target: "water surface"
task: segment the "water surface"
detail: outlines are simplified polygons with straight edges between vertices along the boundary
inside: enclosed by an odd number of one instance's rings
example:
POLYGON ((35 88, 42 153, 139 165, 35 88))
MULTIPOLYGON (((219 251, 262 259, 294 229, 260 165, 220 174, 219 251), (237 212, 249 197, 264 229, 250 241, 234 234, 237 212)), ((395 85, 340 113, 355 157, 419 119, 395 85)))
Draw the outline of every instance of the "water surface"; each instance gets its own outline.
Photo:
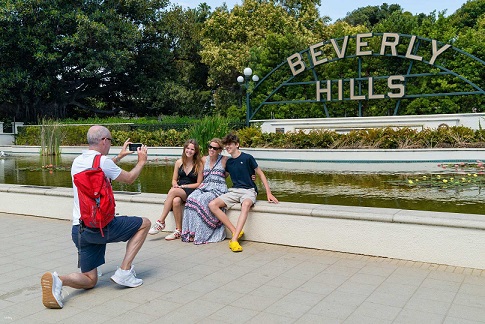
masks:
MULTIPOLYGON (((399 173, 340 173, 305 171, 292 172, 285 170, 278 170, 276 163, 274 169, 264 169, 273 193, 280 201, 306 203, 406 209, 481 214, 485 214, 483 175, 470 171, 450 171, 437 167, 435 174, 399 173), (425 179, 429 179, 434 176, 434 184, 426 183, 425 179), (445 184, 440 180, 454 178, 445 184), (442 175, 437 180, 436 175, 442 175)), ((35 156, 9 157, 0 159, 0 183, 30 185, 65 187, 72 187, 70 168, 74 156, 60 157, 54 160, 50 158, 35 156)), ((152 159, 147 164, 134 184, 129 185, 113 182, 113 188, 117 191, 159 193, 166 194, 170 188, 174 160, 160 159, 152 159)), ((266 199, 264 187, 258 178, 257 182, 260 193, 258 199, 262 200, 266 199)), ((121 168, 128 170, 134 166, 134 162, 120 163, 121 168)), ((227 185, 231 186, 230 178, 227 185)))

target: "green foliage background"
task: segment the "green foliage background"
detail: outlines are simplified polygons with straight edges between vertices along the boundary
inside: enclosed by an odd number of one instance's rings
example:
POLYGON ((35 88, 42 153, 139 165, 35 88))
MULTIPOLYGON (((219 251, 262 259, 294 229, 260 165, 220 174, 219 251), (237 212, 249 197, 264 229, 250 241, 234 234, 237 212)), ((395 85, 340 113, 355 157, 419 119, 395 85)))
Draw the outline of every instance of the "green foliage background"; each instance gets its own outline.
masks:
MULTIPOLYGON (((239 136, 242 147, 261 148, 318 149, 360 149, 364 148, 383 149, 449 148, 485 147, 485 129, 474 130, 463 126, 441 127, 437 129, 425 129, 421 131, 410 128, 387 128, 355 130, 343 134, 327 130, 313 130, 307 133, 300 131, 283 133, 263 133, 258 127, 250 127, 239 129, 233 129, 231 120, 218 116, 193 121, 182 130, 160 128, 149 130, 141 128, 135 128, 127 124, 111 124, 99 119, 97 124, 106 125, 111 131, 114 145, 121 146, 128 137, 133 142, 140 142, 152 147, 181 147, 189 137, 196 139, 200 145, 203 152, 207 154, 206 145, 213 137, 223 138, 228 132, 234 132, 239 136)), ((16 145, 43 145, 41 132, 52 133, 55 129, 57 145, 70 146, 86 146, 86 132, 91 125, 65 124, 53 123, 47 120, 44 125, 19 127, 19 132, 16 136, 16 145)))
MULTIPOLYGON (((175 118, 217 116, 244 121, 246 108, 243 98, 245 91, 252 91, 254 84, 250 82, 248 90, 235 81, 247 65, 262 79, 280 64, 285 64, 287 57, 321 41, 362 33, 390 32, 420 36, 453 46, 485 61, 485 0, 469 0, 453 13, 436 12, 413 14, 394 4, 360 7, 333 23, 323 12, 318 12, 321 0, 243 0, 232 8, 225 6, 212 8, 203 3, 196 8, 188 8, 162 0, 116 1, 88 0, 64 1, 32 0, 15 1, 0 0, 0 52, 0 119, 6 123, 16 120, 38 125, 43 118, 66 119, 113 117, 152 117, 160 121, 171 115, 175 118)), ((485 111, 485 95, 431 97, 402 100, 398 114, 460 113, 485 111)), ((321 104, 307 103, 266 106, 257 113, 255 119, 325 117, 325 112, 321 104)), ((446 93, 470 90, 470 86, 450 75, 436 75, 405 84, 410 93, 446 93)), ((484 88, 485 68, 481 62, 447 52, 440 58, 447 68, 484 88)), ((405 74, 409 65, 409 61, 384 57, 365 57, 362 63, 364 77, 384 75, 405 74)), ((346 59, 320 67, 317 71, 324 79, 354 79, 358 60, 346 59)), ((393 114, 396 100, 370 100, 363 102, 361 109, 364 116, 393 114)), ((356 101, 347 100, 328 104, 329 117, 357 116, 359 108, 356 101)), ((276 93, 274 99, 281 100, 287 98, 305 100, 314 96, 314 89, 302 86, 276 93)), ((267 86, 253 96, 255 103, 262 101, 271 89, 271 85, 279 84, 288 78, 290 71, 286 70, 271 75, 267 86)), ((414 62, 412 73, 429 72, 429 64, 414 62)), ((418 51, 430 51, 429 45, 422 44, 418 51)), ((312 76, 301 76, 298 81, 310 81, 312 76)))

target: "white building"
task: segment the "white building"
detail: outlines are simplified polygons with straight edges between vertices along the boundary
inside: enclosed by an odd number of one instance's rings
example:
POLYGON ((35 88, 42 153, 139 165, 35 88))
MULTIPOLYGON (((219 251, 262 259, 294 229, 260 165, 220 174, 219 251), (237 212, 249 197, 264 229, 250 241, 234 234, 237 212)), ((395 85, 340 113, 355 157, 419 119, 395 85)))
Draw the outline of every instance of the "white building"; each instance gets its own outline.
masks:
POLYGON ((324 129, 338 132, 339 133, 346 133, 351 130, 362 129, 391 127, 396 128, 403 127, 407 127, 420 130, 427 128, 431 128, 461 126, 468 127, 476 130, 485 125, 485 113, 469 113, 465 114, 451 114, 417 115, 387 116, 365 117, 320 118, 294 119, 251 120, 252 124, 257 124, 261 123, 261 128, 262 132, 279 132, 283 133, 297 131, 301 130, 306 132, 317 129, 324 129))

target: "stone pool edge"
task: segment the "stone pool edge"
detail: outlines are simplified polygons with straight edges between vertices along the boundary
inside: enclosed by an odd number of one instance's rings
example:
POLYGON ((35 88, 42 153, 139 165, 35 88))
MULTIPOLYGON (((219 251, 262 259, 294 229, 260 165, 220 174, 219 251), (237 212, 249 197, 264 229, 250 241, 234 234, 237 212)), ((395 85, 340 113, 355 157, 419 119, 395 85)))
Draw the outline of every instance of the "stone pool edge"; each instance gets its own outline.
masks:
MULTIPOLYGON (((252 241, 335 251, 432 263, 444 264, 470 268, 485 269, 485 215, 419 211, 386 208, 356 207, 282 202, 278 204, 271 204, 265 201, 258 201, 251 211, 246 224, 244 239, 252 241)), ((7 213, 70 220, 72 212, 72 188, 0 184, 0 212, 7 213)), ((122 215, 138 215, 147 217, 152 221, 158 219, 166 194, 116 192, 117 212, 122 215)), ((231 220, 235 222, 239 213, 239 207, 234 207, 228 214, 231 220)), ((174 225, 172 217, 168 217, 166 231, 173 230, 174 225)))

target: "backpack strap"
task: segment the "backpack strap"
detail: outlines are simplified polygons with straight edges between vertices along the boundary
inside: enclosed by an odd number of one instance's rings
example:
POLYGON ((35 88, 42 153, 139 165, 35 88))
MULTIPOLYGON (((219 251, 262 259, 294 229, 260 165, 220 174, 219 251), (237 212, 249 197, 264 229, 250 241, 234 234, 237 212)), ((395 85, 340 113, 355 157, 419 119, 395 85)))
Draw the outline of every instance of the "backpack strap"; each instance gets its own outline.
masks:
POLYGON ((95 169, 99 168, 100 164, 101 154, 97 154, 97 156, 96 154, 93 160, 93 163, 92 168, 95 169))

